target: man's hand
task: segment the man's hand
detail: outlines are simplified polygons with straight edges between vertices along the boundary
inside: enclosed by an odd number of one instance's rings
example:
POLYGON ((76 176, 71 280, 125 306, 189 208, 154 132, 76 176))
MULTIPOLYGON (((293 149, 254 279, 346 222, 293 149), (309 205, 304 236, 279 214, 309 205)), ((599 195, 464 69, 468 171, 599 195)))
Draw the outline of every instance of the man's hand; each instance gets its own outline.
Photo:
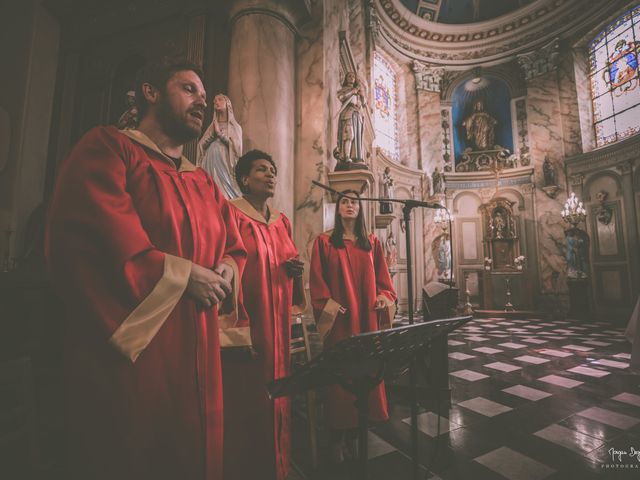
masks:
POLYGON ((287 260, 284 265, 285 265, 286 272, 288 276, 294 278, 301 277, 304 271, 304 263, 298 257, 294 257, 287 260))
MULTIPOLYGON (((214 305, 221 303, 232 290, 230 281, 224 278, 222 274, 208 269, 194 263, 193 262, 187 286, 185 292, 204 308, 210 308, 214 305)), ((230 276, 233 277, 233 270, 230 276)))
POLYGON ((233 268, 228 263, 222 262, 212 270, 217 273, 223 277, 230 284, 232 284, 234 273, 233 268))

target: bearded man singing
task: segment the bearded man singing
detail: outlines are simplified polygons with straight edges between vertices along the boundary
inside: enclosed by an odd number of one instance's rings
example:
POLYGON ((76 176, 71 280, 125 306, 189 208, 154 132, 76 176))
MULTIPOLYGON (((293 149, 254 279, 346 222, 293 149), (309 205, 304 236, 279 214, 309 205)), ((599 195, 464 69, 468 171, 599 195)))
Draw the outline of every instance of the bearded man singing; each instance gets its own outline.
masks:
POLYGON ((198 137, 202 128, 206 104, 201 69, 187 62, 163 61, 147 65, 138 74, 136 92, 140 122, 138 129, 120 131, 113 127, 96 127, 86 133, 60 167, 49 213, 45 251, 52 279, 66 307, 65 342, 68 472, 67 479, 222 479, 222 396, 219 346, 219 315, 227 315, 223 323, 233 329, 236 298, 234 292, 246 254, 226 200, 209 176, 182 155, 184 144, 198 137))

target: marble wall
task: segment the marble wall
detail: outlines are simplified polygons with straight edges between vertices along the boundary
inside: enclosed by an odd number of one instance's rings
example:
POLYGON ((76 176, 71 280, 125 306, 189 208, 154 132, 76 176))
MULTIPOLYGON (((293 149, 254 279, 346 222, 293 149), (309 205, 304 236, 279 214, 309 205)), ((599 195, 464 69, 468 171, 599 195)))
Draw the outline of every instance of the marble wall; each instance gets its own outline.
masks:
POLYGON ((400 156, 400 163, 414 169, 421 169, 421 161, 419 124, 415 78, 408 64, 400 64, 398 68, 397 87, 398 85, 398 132, 400 156))
MULTIPOLYGON (((552 71, 528 81, 527 88, 527 110, 531 161, 531 165, 535 168, 534 181, 537 188, 535 192, 541 293, 552 295, 567 292, 566 279, 566 262, 564 256, 564 223, 559 213, 567 196, 563 162, 565 149, 568 146, 575 149, 579 146, 565 138, 565 130, 563 126, 563 107, 558 79, 559 75, 556 71, 552 71), (564 189, 554 198, 550 198, 542 189, 544 182, 542 166, 545 156, 548 156, 556 171, 557 184, 564 189)), ((569 131, 576 128, 575 123, 568 127, 569 131)), ((565 114, 565 118, 572 118, 565 114)))
POLYGON ((568 51, 562 55, 557 71, 560 108, 560 117, 562 125, 563 149, 563 154, 565 158, 581 153, 583 151, 576 81, 573 63, 573 56, 572 52, 568 51))

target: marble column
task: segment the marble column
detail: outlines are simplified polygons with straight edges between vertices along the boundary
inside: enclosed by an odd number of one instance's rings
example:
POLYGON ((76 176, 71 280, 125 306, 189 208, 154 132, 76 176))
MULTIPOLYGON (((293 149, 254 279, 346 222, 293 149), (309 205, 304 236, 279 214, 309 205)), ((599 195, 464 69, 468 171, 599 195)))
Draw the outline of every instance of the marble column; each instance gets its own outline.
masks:
POLYGON ((271 154, 278 167, 278 185, 273 204, 293 220, 294 208, 294 169, 295 121, 295 18, 284 1, 235 1, 231 8, 231 33, 229 63, 229 96, 233 104, 236 117, 243 128, 244 151, 259 149, 271 154))

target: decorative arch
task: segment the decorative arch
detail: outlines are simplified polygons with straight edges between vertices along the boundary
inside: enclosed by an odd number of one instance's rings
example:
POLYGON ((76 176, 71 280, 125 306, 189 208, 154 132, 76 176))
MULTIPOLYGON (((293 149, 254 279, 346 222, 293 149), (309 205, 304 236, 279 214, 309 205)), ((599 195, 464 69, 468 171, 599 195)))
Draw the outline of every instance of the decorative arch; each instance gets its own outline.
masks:
POLYGON ((508 64, 498 66, 489 68, 473 68, 457 74, 453 72, 450 73, 450 81, 444 83, 441 93, 442 104, 451 104, 451 100, 454 90, 460 85, 478 76, 489 75, 499 79, 508 86, 511 97, 515 98, 526 95, 526 84, 523 78, 521 70, 516 66, 508 64))
POLYGON ((479 195, 474 192, 470 191, 463 191, 456 195, 453 200, 453 204, 452 213, 455 215, 459 213, 459 208, 458 206, 461 199, 465 197, 471 197, 477 200, 478 208, 483 204, 482 199, 479 195))
POLYGON ((508 188, 502 188, 498 193, 498 194, 493 196, 491 200, 495 200, 501 198, 506 198, 504 194, 512 194, 516 199, 518 206, 518 211, 522 211, 526 209, 525 201, 526 202, 525 198, 519 190, 508 188))
POLYGON ((477 72, 467 76, 467 80, 458 82, 451 95, 452 114, 451 131, 453 139, 454 153, 456 164, 460 162, 465 149, 474 149, 472 144, 467 138, 462 124, 464 120, 473 114, 475 105, 480 101, 483 105, 484 111, 497 121, 495 129, 495 144, 512 151, 514 150, 511 109, 512 91, 508 83, 501 78, 489 72, 477 72))
POLYGON ((583 189, 583 202, 588 202, 592 200, 591 195, 591 187, 593 183, 598 180, 605 177, 609 177, 615 182, 616 186, 616 197, 622 196, 623 187, 622 184, 622 179, 619 175, 614 172, 609 170, 605 170, 594 174, 588 177, 584 184, 583 189))

